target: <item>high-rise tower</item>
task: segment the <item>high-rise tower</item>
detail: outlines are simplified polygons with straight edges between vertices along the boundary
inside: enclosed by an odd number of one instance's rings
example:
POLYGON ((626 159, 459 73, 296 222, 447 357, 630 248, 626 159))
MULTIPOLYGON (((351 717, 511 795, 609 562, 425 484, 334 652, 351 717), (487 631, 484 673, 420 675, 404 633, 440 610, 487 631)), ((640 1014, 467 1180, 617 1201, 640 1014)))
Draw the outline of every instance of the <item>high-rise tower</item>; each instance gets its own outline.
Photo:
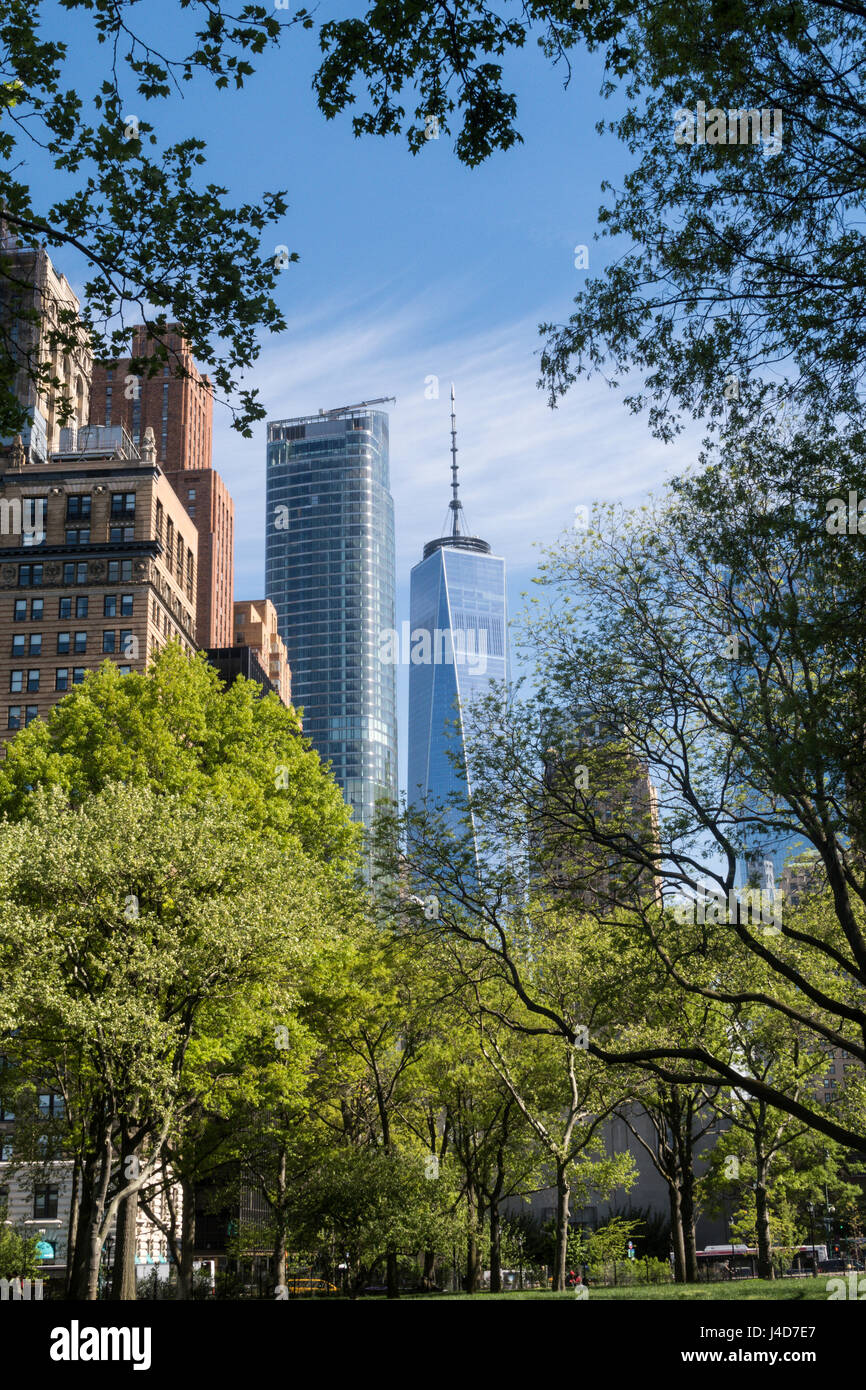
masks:
POLYGON ((454 390, 451 386, 451 469, 450 534, 427 542, 422 561, 411 571, 410 620, 412 647, 409 683, 408 799, 411 806, 452 805, 448 819, 459 820, 462 814, 460 803, 467 798, 467 735, 463 719, 473 700, 489 691, 492 683, 507 680, 507 622, 505 560, 492 554, 488 542, 467 534, 459 495, 454 390), (457 796, 448 804, 449 793, 457 796))
POLYGON ((293 701, 304 709, 304 731, 324 761, 332 763, 333 773, 356 817, 369 826, 377 799, 397 800, 397 740, 395 667, 380 660, 380 633, 395 626, 396 583, 393 500, 390 493, 388 415, 365 404, 267 424, 266 594, 277 609, 279 632, 285 642, 292 673, 293 701))

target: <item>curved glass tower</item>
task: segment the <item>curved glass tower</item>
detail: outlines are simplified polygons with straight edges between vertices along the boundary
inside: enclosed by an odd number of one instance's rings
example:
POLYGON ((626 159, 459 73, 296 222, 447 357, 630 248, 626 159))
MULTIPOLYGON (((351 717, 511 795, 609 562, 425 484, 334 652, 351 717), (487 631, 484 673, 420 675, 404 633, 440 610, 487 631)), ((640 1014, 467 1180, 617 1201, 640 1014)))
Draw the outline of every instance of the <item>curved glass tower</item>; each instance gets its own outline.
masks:
POLYGON ((397 797, 397 739, 395 667, 379 660, 379 632, 394 627, 396 578, 393 503, 389 488, 389 434, 387 413, 358 406, 316 415, 268 423, 267 433, 266 595, 275 605, 292 672, 293 702, 304 708, 304 731, 324 761, 329 762, 355 818, 370 826, 377 799, 397 797))
POLYGON ((470 785, 467 780, 467 736, 463 720, 473 700, 489 691, 491 683, 507 681, 507 620, 505 560, 492 554, 488 542, 465 534, 458 491, 453 389, 452 385, 452 467, 451 534, 426 543, 422 560, 411 572, 410 607, 411 650, 409 688, 408 802, 414 806, 446 804, 449 793, 456 793, 448 819, 456 823, 463 815, 470 785))

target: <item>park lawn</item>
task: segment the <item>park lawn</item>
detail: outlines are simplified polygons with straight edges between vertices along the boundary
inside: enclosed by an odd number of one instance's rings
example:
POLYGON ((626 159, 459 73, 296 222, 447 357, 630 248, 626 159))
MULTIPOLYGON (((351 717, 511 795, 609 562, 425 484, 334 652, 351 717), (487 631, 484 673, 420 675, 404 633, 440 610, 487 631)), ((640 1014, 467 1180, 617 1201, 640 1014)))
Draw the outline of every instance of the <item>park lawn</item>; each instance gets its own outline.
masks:
MULTIPOLYGON (((827 1279, 819 1277, 768 1281, 755 1279, 721 1283, 682 1285, 673 1284, 629 1287, 590 1287, 587 1302, 627 1300, 654 1301, 675 1301, 686 1300, 712 1302, 717 1301, 826 1301, 828 1296, 827 1279)), ((520 1299, 527 1300, 576 1299, 574 1291, 529 1290, 508 1292, 494 1295, 486 1292, 472 1295, 459 1294, 419 1295, 414 1297, 456 1301, 471 1298, 491 1301, 520 1299)))

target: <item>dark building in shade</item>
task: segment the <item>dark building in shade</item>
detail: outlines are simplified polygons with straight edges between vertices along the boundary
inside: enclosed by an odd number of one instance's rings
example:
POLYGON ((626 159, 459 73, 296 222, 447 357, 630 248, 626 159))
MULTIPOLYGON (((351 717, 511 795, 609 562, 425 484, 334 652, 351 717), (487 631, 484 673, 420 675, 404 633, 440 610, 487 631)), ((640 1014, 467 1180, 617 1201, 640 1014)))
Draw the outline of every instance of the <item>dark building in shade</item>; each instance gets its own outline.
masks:
POLYGON ((258 682, 262 687, 262 696, 272 693, 279 695, 278 689, 271 681, 261 664, 254 650, 248 646, 235 646, 222 648, 208 648, 205 653, 210 664, 217 670, 226 686, 230 687, 239 676, 258 682))

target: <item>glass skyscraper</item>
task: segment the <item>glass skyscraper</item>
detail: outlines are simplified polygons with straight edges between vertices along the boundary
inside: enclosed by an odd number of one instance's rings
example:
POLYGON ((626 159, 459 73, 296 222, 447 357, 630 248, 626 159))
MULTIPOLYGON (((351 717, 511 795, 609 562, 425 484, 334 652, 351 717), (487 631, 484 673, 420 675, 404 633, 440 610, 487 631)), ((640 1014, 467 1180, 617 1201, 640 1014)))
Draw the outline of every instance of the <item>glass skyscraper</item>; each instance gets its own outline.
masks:
POLYGON ((355 817, 370 826, 376 800, 397 798, 397 740, 395 667, 379 660, 379 633, 395 627, 395 552, 393 503, 389 488, 389 434, 387 413, 360 406, 267 424, 266 596, 274 603, 292 671, 293 702, 304 708, 304 733, 332 770, 355 817))
POLYGON ((408 799, 410 806, 451 806, 447 818, 454 825, 466 813, 467 777, 465 716, 475 698, 489 692, 491 683, 507 681, 507 621, 505 560, 492 554, 488 542, 465 534, 458 492, 453 390, 452 386, 452 467, 451 534, 426 543, 421 561, 411 571, 410 608, 408 799), (449 793, 457 794, 449 804, 449 793))

